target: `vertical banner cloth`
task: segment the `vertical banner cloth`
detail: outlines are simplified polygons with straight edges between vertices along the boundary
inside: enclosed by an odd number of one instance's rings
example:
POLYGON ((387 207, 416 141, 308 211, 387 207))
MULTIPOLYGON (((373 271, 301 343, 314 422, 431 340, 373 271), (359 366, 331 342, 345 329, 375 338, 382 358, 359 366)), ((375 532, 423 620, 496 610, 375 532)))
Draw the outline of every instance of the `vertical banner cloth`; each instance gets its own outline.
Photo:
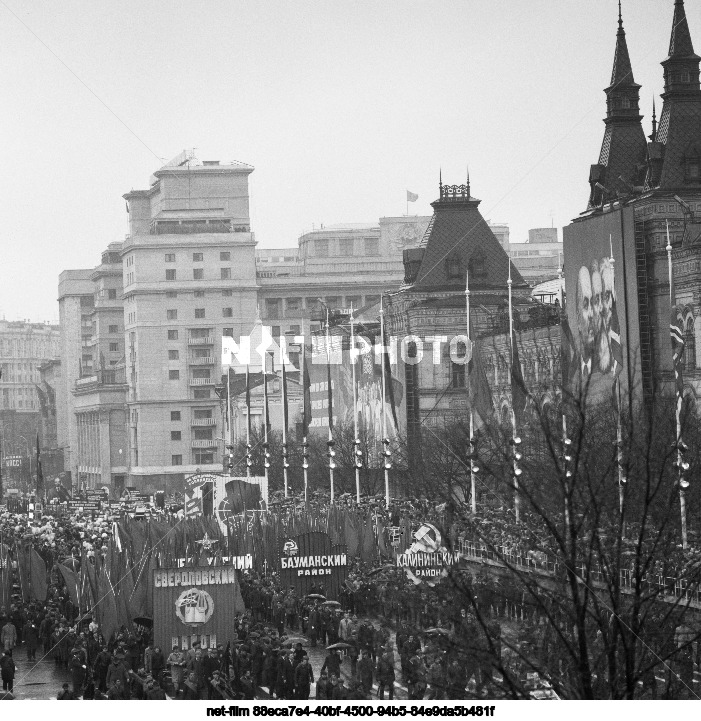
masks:
POLYGON ((36 600, 42 602, 46 601, 48 588, 46 564, 39 554, 31 547, 31 540, 26 540, 16 546, 18 568, 22 597, 25 602, 36 600))
POLYGON ((4 607, 6 610, 10 608, 12 593, 12 566, 9 551, 9 547, 0 543, 0 606, 4 607))
POLYGON ((527 400, 527 391, 525 385, 519 358, 518 345, 515 331, 513 331, 511 340, 512 344, 511 391, 512 389, 512 406, 515 418, 517 428, 522 426, 527 400))
POLYGON ((79 598, 80 600, 79 585, 79 576, 80 575, 63 564, 59 563, 57 566, 66 585, 71 602, 78 608, 80 607, 79 598))

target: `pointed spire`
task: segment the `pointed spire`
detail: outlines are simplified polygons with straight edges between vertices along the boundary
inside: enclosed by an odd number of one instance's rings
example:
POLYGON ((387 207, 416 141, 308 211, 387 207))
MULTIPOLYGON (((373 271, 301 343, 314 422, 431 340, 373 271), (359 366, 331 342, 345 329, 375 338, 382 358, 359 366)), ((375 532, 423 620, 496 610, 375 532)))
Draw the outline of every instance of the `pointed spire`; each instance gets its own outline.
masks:
POLYGON ((443 184, 442 183, 442 168, 439 168, 439 189, 441 189, 443 184))
POLYGON ((655 99, 653 95, 652 119, 652 132, 648 139, 654 142, 657 134, 657 123, 656 114, 655 99))
POLYGON ((466 183, 468 194, 469 196, 470 194, 470 182, 469 165, 467 165, 466 168, 467 171, 466 176, 466 183))
POLYGON ((683 0, 675 0, 674 16, 669 49, 669 57, 685 57, 694 55, 694 51, 689 29, 683 0))
POLYGON ((632 70, 622 18, 621 4, 619 0, 619 9, 618 26, 615 55, 611 79, 611 88, 631 85, 635 84, 632 70))

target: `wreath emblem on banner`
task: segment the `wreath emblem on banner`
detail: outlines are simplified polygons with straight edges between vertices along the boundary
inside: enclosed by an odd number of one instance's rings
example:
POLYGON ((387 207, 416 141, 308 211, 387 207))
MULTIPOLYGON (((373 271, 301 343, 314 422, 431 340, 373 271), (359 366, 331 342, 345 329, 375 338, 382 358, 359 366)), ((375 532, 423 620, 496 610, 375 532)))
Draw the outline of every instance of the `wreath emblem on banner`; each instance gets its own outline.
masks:
POLYGON ((175 602, 176 614, 182 623, 189 626, 200 626, 206 624, 210 619, 214 610, 214 603, 212 597, 207 591, 195 588, 184 590, 175 602))
POLYGON ((297 556, 299 551, 296 541, 290 539, 285 542, 283 546, 283 553, 287 556, 297 556))

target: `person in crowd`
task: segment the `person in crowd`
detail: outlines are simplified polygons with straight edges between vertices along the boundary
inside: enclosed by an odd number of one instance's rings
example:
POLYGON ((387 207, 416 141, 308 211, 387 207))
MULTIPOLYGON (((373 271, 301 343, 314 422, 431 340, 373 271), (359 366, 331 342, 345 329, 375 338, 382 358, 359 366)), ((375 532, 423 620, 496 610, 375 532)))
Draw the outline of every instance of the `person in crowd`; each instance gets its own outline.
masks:
POLYGON ((183 682, 186 662, 184 655, 177 644, 174 645, 171 653, 170 653, 166 662, 170 669, 171 681, 173 685, 173 692, 176 697, 183 686, 183 682))
POLYGON ((311 685, 314 681, 313 671, 307 657, 305 656, 295 670, 295 697, 300 700, 305 700, 309 699, 311 685))
POLYGON ((17 644, 18 638, 17 630, 13 622, 8 618, 6 622, 0 630, 0 645, 4 651, 9 651, 11 656, 13 650, 17 644))
POLYGON ((381 648, 377 668, 378 692, 378 699, 383 700, 385 690, 388 690, 388 699, 393 701, 394 697, 395 671, 393 654, 388 650, 381 648))
POLYGON ((61 691, 58 692, 57 696, 57 700, 74 700, 77 698, 74 694, 70 689, 70 685, 67 683, 63 683, 61 691))
POLYGON ((10 649, 6 649, 0 659, 0 675, 3 685, 3 691, 13 692, 15 674, 16 672, 16 666, 10 649))
POLYGON ((369 649, 363 649, 362 653, 362 657, 359 661, 357 671, 359 680, 364 694, 369 697, 373 686, 374 664, 369 649))

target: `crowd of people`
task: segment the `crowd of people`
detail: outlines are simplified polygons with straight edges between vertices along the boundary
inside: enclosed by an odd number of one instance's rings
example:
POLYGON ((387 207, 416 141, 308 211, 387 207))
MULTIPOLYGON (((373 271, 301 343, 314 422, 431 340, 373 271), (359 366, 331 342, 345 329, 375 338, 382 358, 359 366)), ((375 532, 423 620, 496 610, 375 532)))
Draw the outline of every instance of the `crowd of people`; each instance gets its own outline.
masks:
MULTIPOLYGON (((163 698, 250 699, 259 698, 352 700, 394 698, 400 686, 410 699, 457 699, 523 688, 530 668, 539 667, 554 676, 563 673, 567 662, 547 624, 541 623, 542 599, 537 601, 512 574, 495 574, 492 568, 461 567, 447 580, 432 586, 414 583, 403 570, 391 564, 353 559, 349 575, 337 599, 325 599, 322 585, 300 599, 293 588, 284 588, 277 573, 248 570, 241 573, 241 589, 247 612, 238 616, 229 638, 214 648, 155 648, 150 626, 134 624, 105 640, 91 616, 80 617, 54 564, 58 561, 106 552, 112 540, 111 518, 106 514, 76 513, 52 516, 5 512, 0 515, 0 544, 31 543, 51 571, 46 602, 26 601, 17 587, 8 607, 0 607, 0 672, 6 697, 12 693, 16 666, 13 653, 17 647, 25 647, 28 660, 48 658, 72 680, 57 693, 59 699, 159 699, 163 698), (327 653, 315 678, 322 648, 327 653)), ((452 521, 456 540, 475 537, 526 556, 533 547, 551 552, 538 530, 514 527, 507 513, 492 508, 476 518, 449 516, 451 510, 418 499, 398 502, 381 511, 388 526, 408 517, 415 530, 426 518, 445 527, 452 521)), ((372 499, 374 515, 382 499, 372 499)))

